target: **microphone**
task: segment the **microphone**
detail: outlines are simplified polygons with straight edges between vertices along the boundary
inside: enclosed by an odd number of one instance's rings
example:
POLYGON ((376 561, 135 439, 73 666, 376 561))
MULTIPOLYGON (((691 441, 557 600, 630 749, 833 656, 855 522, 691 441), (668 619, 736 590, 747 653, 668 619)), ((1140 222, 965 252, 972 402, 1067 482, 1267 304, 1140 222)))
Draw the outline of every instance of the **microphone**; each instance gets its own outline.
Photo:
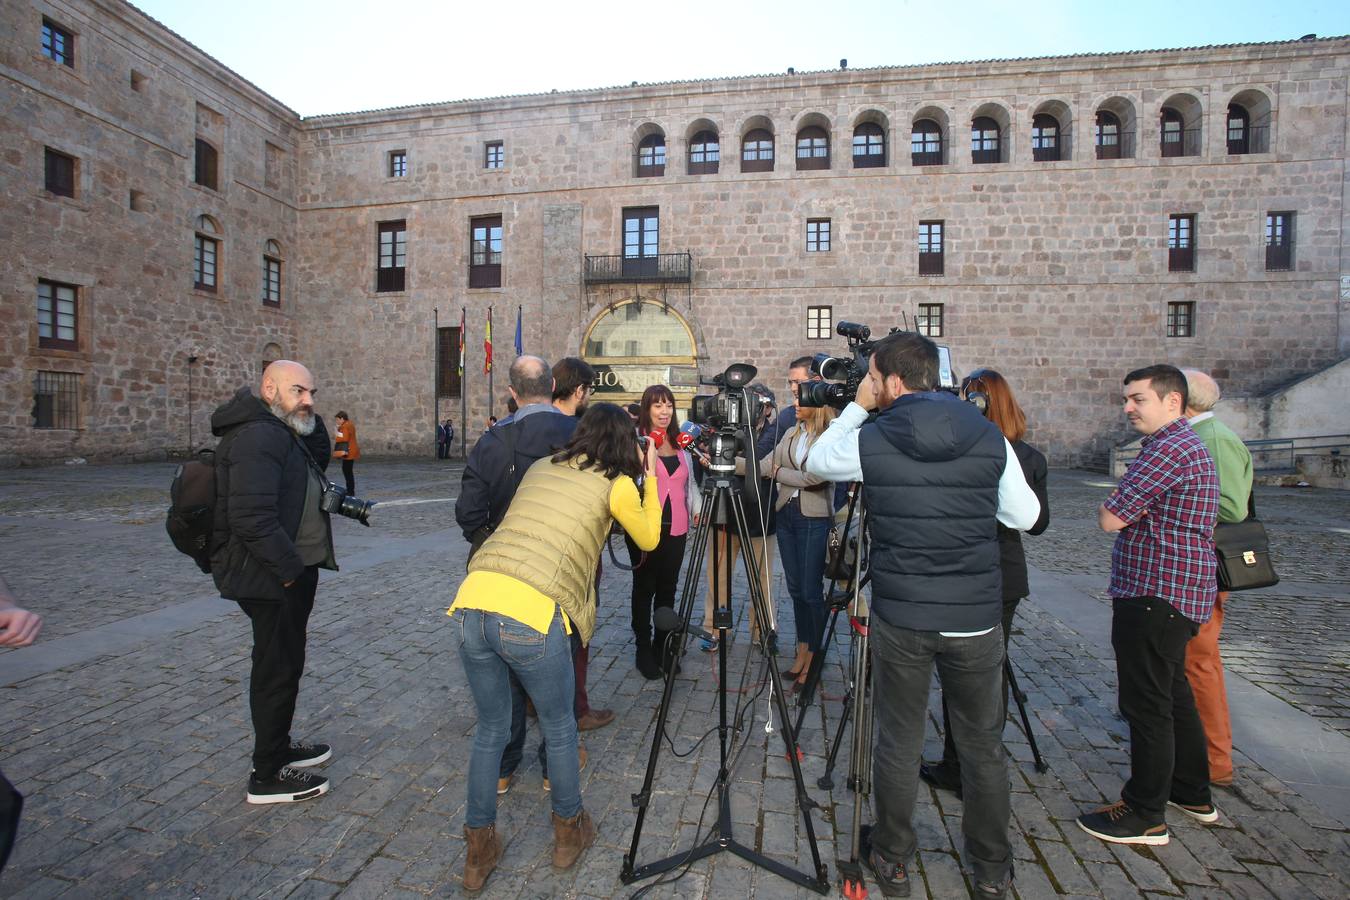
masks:
POLYGON ((687 449, 700 439, 703 435, 705 429, 700 425, 691 421, 687 421, 681 424, 676 442, 677 446, 683 449, 687 449))
POLYGON ((716 639, 714 635, 698 626, 686 621, 671 607, 657 607, 654 613, 653 621, 656 628, 663 631, 686 631, 708 641, 715 641, 716 639))
POLYGON ((653 429, 648 433, 656 450, 660 450, 666 438, 664 431, 657 430, 653 429))

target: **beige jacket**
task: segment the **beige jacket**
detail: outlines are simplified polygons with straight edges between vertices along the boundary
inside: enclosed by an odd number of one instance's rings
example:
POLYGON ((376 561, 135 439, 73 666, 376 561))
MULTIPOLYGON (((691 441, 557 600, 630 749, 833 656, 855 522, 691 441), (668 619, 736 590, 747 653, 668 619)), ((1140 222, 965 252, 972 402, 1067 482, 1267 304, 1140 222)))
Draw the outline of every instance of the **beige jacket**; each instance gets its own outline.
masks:
POLYGON ((795 494, 800 499, 800 509, 804 517, 827 518, 833 515, 832 501, 833 484, 807 472, 796 463, 793 451, 797 442, 806 441, 808 449, 816 440, 802 423, 797 423, 760 462, 761 477, 772 477, 780 487, 774 510, 781 510, 795 494))

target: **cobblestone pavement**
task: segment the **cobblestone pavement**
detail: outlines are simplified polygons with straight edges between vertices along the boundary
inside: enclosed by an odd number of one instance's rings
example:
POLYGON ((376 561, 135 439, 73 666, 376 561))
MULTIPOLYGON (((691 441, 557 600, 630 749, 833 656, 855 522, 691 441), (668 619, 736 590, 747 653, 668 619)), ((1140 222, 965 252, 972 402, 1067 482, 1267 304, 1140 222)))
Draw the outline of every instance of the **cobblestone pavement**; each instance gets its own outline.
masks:
MULTIPOLYGON (((464 544, 452 524, 457 465, 365 460, 357 466, 358 494, 382 501, 371 529, 340 520, 335 528, 342 570, 319 585, 296 734, 333 743, 332 793, 315 802, 283 807, 249 807, 243 797, 250 745, 245 696, 249 642, 246 623, 171 546, 161 531, 169 464, 0 471, 0 568, 25 602, 48 618, 36 647, 0 653, 0 764, 28 798, 17 851, 0 882, 0 897, 410 897, 456 895, 463 856, 464 779, 475 717, 444 610, 463 570, 464 544), (8 663, 52 658, 78 661, 16 681, 2 677, 8 663), (167 627, 162 615, 200 609, 195 623, 167 627)), ((1239 751, 1236 789, 1217 793, 1221 822, 1209 828, 1173 817, 1171 844, 1156 848, 1119 848, 1088 839, 1071 820, 1085 808, 1117 794, 1127 765, 1126 727, 1116 714, 1110 649, 1091 645, 1032 600, 1022 605, 1011 651, 1049 772, 1037 774, 1022 731, 1010 725, 1017 895, 1021 897, 1350 897, 1350 832, 1239 751)), ((488 886, 494 896, 611 898, 633 895, 617 878, 635 818, 629 797, 642 786, 660 689, 635 675, 628 649, 627 578, 608 568, 589 678, 593 704, 617 709, 616 724, 584 735, 591 760, 582 774, 585 802, 600 828, 599 842, 570 873, 552 872, 547 800, 533 755, 498 812, 507 852, 488 886)), ((1256 501, 1272 531, 1284 584, 1234 601, 1225 647, 1234 668, 1344 734, 1346 726, 1347 493, 1262 488, 1256 501)), ((682 757, 663 749, 637 861, 641 864, 689 847, 716 814, 704 805, 718 768, 716 739, 693 746, 716 722, 716 680, 711 658, 692 649, 675 689, 669 736, 682 757)), ((736 839, 803 871, 811 862, 780 734, 765 735, 765 701, 750 702, 734 775, 732 818, 736 839)), ((1052 529, 1027 544, 1033 565, 1090 596, 1104 585, 1110 542, 1095 531, 1095 507, 1107 489, 1103 476, 1059 470, 1051 475, 1052 529)), ((842 755, 832 791, 816 786, 841 708, 847 646, 839 643, 827 672, 823 702, 809 711, 800 741, 814 827, 833 881, 853 807, 842 755)), ((924 791, 917 809, 916 897, 969 897, 960 838, 961 804, 949 795, 924 791)), ((663 897, 807 897, 812 893, 726 853, 694 864, 684 879, 652 891, 663 897)), ((760 667, 750 664, 743 619, 729 655, 733 704, 752 696, 760 667)), ((938 749, 936 723, 928 728, 929 755, 938 749)), ((790 620, 780 578, 777 609, 790 620)))

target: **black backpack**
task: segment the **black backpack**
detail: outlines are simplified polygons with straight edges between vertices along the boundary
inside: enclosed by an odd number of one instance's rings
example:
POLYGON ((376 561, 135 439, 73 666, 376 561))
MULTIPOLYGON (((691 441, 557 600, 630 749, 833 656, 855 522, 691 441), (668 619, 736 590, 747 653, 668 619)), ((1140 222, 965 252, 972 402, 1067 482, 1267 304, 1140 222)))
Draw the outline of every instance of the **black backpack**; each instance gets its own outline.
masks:
POLYGON ((181 552, 191 557, 203 573, 211 573, 210 558, 216 499, 215 450, 201 450, 197 458, 181 464, 176 468, 170 488, 171 501, 166 518, 166 530, 174 546, 181 552))

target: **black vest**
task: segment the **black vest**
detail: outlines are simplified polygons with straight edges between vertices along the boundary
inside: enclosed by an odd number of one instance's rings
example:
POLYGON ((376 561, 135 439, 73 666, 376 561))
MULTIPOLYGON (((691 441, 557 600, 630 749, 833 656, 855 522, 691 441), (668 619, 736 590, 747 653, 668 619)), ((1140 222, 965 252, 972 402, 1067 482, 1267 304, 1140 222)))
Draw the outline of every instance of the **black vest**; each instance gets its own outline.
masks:
POLYGON ((1001 619, 1001 577, 997 531, 998 485, 1008 459, 1002 434, 973 406, 945 392, 904 395, 859 431, 859 451, 871 536, 872 610, 890 625, 919 631, 978 632, 995 626, 1001 619))

